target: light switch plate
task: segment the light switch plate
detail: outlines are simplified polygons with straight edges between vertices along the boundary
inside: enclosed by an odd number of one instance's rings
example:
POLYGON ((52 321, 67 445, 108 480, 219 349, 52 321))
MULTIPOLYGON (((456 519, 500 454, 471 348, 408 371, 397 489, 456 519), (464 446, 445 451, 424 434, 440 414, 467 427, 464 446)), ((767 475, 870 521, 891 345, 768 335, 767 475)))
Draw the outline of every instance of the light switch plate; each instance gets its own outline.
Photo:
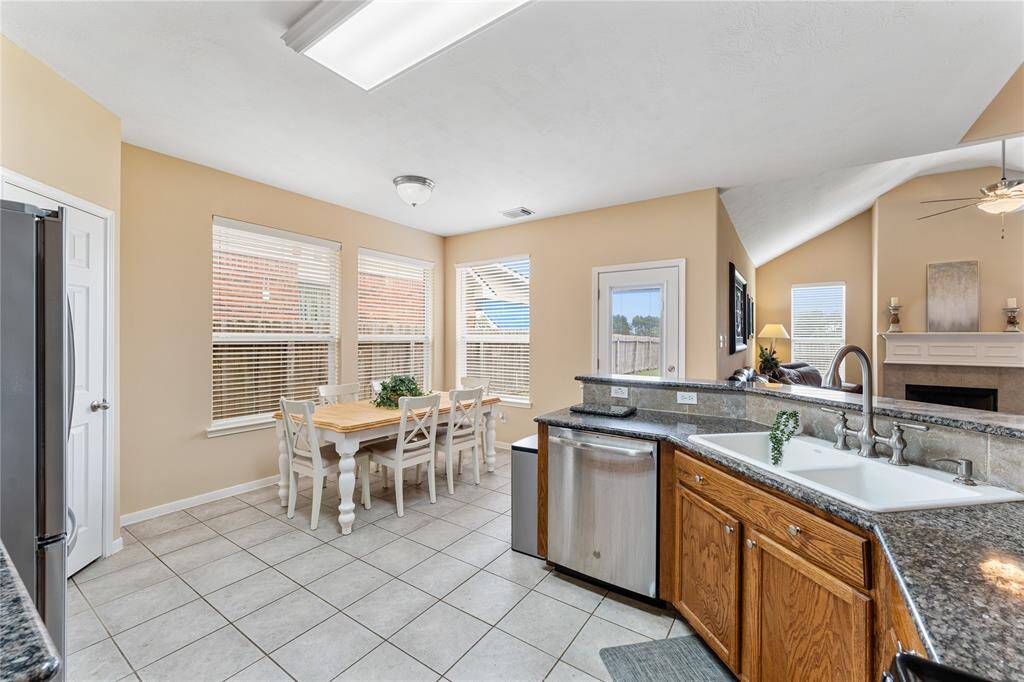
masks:
POLYGON ((628 387, 617 386, 613 386, 611 389, 611 397, 616 398, 628 398, 628 387))
POLYGON ((697 404, 697 394, 693 392, 677 392, 677 404, 688 404, 693 405, 697 404))

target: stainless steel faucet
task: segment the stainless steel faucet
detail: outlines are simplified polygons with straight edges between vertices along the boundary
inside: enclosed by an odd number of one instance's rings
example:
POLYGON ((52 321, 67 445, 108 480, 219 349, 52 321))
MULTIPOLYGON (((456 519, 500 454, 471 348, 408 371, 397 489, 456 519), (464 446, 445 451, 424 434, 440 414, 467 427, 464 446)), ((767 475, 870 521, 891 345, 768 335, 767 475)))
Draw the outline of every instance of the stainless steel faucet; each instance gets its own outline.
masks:
MULTIPOLYGON (((846 356, 852 354, 858 359, 861 371, 863 388, 862 401, 863 424, 860 430, 856 431, 844 427, 846 434, 857 437, 859 444, 859 455, 865 457, 878 457, 875 448, 877 432, 874 427, 873 396, 873 378, 870 360, 866 352, 859 346, 852 344, 846 344, 837 352, 825 377, 823 385, 829 388, 842 389, 842 383, 840 375, 840 367, 843 360, 846 356)), ((837 437, 837 443, 846 440, 837 437)))
POLYGON ((865 457, 877 457, 876 444, 885 444, 893 450, 889 463, 898 466, 908 466, 903 456, 907 444, 903 436, 903 429, 927 431, 928 427, 893 420, 891 436, 885 438, 876 432, 874 424, 873 397, 873 379, 870 359, 862 348, 851 343, 842 347, 835 355, 822 385, 836 389, 841 389, 842 383, 839 373, 841 362, 847 355, 852 354, 858 359, 861 370, 863 386, 862 403, 863 423, 859 432, 848 428, 845 412, 831 408, 821 408, 825 411, 839 415, 839 420, 834 428, 836 438, 834 448, 847 451, 846 436, 856 436, 859 443, 859 455, 865 457))

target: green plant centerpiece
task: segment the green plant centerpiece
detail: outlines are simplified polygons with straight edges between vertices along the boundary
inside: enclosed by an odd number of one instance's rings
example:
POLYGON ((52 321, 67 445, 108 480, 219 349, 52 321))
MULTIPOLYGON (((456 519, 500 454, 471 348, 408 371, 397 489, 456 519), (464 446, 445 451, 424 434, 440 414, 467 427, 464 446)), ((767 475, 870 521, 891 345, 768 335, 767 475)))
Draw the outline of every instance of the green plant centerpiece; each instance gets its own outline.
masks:
POLYGON ((783 457, 783 446, 799 431, 799 414, 796 410, 778 411, 771 428, 770 433, 771 461, 774 466, 779 466, 783 457))
POLYGON ((780 366, 774 347, 767 348, 763 346, 759 346, 758 360, 759 362, 759 373, 765 375, 772 375, 780 366))
POLYGON ((372 403, 376 407, 395 409, 399 408, 399 398, 404 397, 415 397, 424 395, 413 375, 394 375, 382 381, 380 391, 372 403))

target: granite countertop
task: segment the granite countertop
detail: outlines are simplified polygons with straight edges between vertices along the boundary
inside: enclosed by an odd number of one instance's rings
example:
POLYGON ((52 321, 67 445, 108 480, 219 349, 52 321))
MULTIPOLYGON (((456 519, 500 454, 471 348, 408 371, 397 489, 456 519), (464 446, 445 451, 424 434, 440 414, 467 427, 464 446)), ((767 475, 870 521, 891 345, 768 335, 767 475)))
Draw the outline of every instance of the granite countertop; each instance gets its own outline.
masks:
POLYGON ((535 421, 545 424, 639 438, 668 440, 739 474, 870 531, 878 538, 918 627, 930 658, 996 680, 1024 680, 1024 560, 1024 502, 878 514, 861 510, 819 492, 688 440, 690 435, 768 430, 767 426, 746 420, 643 410, 633 417, 622 419, 572 413, 565 409, 538 416, 535 421))
MULTIPOLYGON (((679 389, 691 388, 713 391, 747 392, 827 406, 854 412, 861 411, 862 395, 809 386, 693 379, 672 379, 627 375, 596 374, 575 376, 576 381, 588 383, 609 384, 650 388, 679 389)), ((921 422, 1008 437, 1024 439, 1024 416, 896 399, 876 396, 874 400, 874 411, 878 415, 921 422)))
POLYGON ((61 662, 49 635, 4 546, 0 543, 0 635, 0 679, 22 681, 48 680, 55 676, 60 668, 61 662))

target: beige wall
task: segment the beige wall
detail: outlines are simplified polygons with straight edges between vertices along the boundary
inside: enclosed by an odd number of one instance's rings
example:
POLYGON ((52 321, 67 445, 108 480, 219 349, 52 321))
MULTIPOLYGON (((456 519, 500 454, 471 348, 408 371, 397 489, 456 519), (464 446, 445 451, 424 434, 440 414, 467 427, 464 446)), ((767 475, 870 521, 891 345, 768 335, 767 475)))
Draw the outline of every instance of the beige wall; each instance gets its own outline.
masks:
MULTIPOLYGON (((121 157, 121 122, 119 118, 6 37, 0 34, 0 166, 48 186, 118 213, 120 209, 121 157)), ((119 518, 119 439, 116 421, 112 435, 114 470, 114 518, 119 518)), ((114 335, 118 334, 120 317, 119 274, 115 267, 113 323, 114 335)), ((120 358, 116 354, 112 371, 114 386, 108 396, 117 402, 120 358)), ((115 215, 114 251, 116 261, 119 250, 119 218, 115 215)), ((118 524, 113 523, 112 533, 116 539, 120 534, 118 524)))
POLYGON ((531 408, 506 407, 507 422, 498 426, 498 441, 510 442, 536 431, 533 416, 581 401, 580 389, 572 377, 592 371, 592 271, 593 267, 686 257, 686 375, 709 378, 717 376, 715 296, 708 296, 707 283, 715 281, 716 217, 718 190, 710 189, 456 236, 445 239, 447 327, 446 378, 451 384, 455 377, 455 264, 525 254, 531 257, 531 408))
MULTIPOLYGON (((719 198, 717 209, 717 261, 718 265, 717 282, 717 322, 718 334, 714 342, 718 348, 717 359, 717 378, 724 379, 731 375, 736 369, 753 366, 755 355, 754 339, 748 340, 748 350, 733 354, 729 353, 729 338, 732 328, 729 312, 730 301, 729 262, 733 263, 738 271, 747 281, 748 291, 757 304, 757 288, 754 264, 747 253, 723 204, 719 198)), ((755 321, 758 319, 755 310, 755 321)))
POLYGON ((0 35, 0 166, 114 211, 120 208, 120 163, 121 123, 119 118, 4 36, 0 35))
POLYGON ((935 204, 921 205, 920 201, 953 197, 979 196, 979 187, 997 181, 1000 176, 999 168, 990 167, 919 177, 881 196, 876 202, 878 279, 876 328, 883 332, 888 326, 887 306, 890 297, 898 295, 903 306, 901 318, 904 332, 926 332, 926 267, 927 263, 958 260, 978 260, 980 264, 981 296, 980 307, 981 331, 1003 331, 1006 320, 1001 310, 1007 297, 1015 297, 1024 302, 1024 215, 1017 213, 1001 218, 970 207, 923 221, 916 218, 936 211, 935 204))
MULTIPOLYGON (((847 340, 870 351, 872 339, 872 233, 871 214, 870 210, 856 216, 827 232, 764 264, 757 269, 756 327, 758 331, 767 323, 781 323, 791 332, 791 287, 797 284, 842 281, 846 283, 846 308, 847 340)), ((789 340, 776 341, 777 356, 783 363, 791 360, 789 340)), ((846 380, 860 383, 860 367, 854 362, 847 362, 845 368, 846 380)), ((767 346, 771 341, 757 338, 758 343, 767 346)))
POLYGON ((1024 64, 1021 64, 963 137, 961 142, 965 142, 1010 137, 1024 133, 1024 64))
POLYGON ((209 439, 205 432, 210 422, 211 361, 211 221, 213 214, 338 241, 342 244, 341 345, 340 367, 343 381, 355 381, 357 249, 361 246, 436 262, 433 377, 435 388, 442 383, 444 263, 443 239, 351 210, 126 144, 123 154, 122 302, 127 312, 120 338, 124 383, 122 387, 122 514, 276 474, 277 454, 273 428, 209 439))
MULTIPOLYGON (((904 332, 926 332, 926 267, 927 263, 957 260, 978 260, 980 264, 980 331, 1003 331, 1006 319, 1001 310, 1009 296, 1024 302, 1024 215, 1017 213, 1001 218, 970 207, 926 220, 916 219, 935 211, 935 204, 921 205, 922 200, 978 196, 980 187, 997 181, 1001 175, 998 168, 988 167, 915 178, 878 198, 873 211, 876 259, 875 332, 883 332, 888 326, 887 306, 890 297, 898 295, 903 306, 901 319, 904 332)), ((884 365, 876 362, 877 386, 882 386, 884 365)), ((884 351, 884 342, 876 337, 877 354, 880 358, 884 351)))

